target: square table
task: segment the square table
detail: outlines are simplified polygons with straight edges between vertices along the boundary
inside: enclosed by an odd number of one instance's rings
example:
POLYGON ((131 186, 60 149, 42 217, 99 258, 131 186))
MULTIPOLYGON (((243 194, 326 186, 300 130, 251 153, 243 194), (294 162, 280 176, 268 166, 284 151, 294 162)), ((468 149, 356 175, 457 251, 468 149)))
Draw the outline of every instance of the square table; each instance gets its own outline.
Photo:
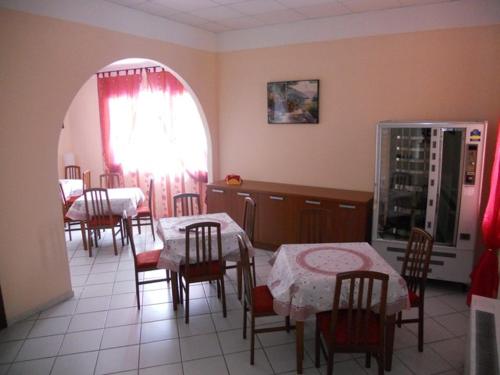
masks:
MULTIPOLYGON (((323 244, 294 244, 282 245, 270 260, 273 265, 267 283, 274 299, 274 309, 277 314, 290 317, 296 321, 297 349, 297 372, 302 373, 304 321, 319 312, 332 310, 333 300, 337 273, 360 270, 381 272, 389 275, 387 303, 386 352, 386 369, 390 370, 392 362, 395 316, 401 310, 410 308, 407 285, 403 277, 396 271, 380 256, 376 250, 367 243, 327 243, 323 244)), ((374 288, 374 299, 378 299, 380 294, 380 285, 378 289, 374 288)))
POLYGON ((83 192, 83 180, 81 179, 59 179, 59 183, 61 184, 63 190, 64 196, 67 200, 70 196, 80 196, 83 192))

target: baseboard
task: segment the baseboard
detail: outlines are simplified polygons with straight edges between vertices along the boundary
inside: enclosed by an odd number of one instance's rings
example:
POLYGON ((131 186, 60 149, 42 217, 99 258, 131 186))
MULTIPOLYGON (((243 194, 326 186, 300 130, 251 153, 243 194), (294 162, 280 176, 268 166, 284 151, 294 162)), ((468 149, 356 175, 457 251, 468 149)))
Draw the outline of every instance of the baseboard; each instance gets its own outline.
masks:
POLYGON ((25 312, 16 316, 7 318, 7 322, 8 326, 9 326, 17 322, 22 321, 30 317, 35 314, 48 309, 68 299, 73 298, 74 294, 73 290, 70 290, 57 297, 54 298, 47 302, 25 312))

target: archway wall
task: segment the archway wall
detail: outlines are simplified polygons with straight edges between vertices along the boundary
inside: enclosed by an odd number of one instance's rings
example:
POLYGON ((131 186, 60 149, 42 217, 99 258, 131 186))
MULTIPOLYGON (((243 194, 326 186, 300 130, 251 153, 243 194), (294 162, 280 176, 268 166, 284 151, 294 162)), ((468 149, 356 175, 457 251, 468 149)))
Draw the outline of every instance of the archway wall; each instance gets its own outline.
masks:
POLYGON ((212 53, 69 22, 1 9, 0 14, 0 44, 2 52, 0 59, 0 111, 1 115, 0 136, 0 195, 2 199, 2 214, 0 218, 0 280, 8 321, 12 322, 46 305, 72 295, 62 224, 62 215, 57 190, 57 152, 61 123, 73 98, 84 82, 99 69, 114 61, 129 57, 143 57, 158 61, 178 73, 191 88, 199 101, 209 128, 212 154, 212 176, 218 176, 217 115, 216 55, 212 53))

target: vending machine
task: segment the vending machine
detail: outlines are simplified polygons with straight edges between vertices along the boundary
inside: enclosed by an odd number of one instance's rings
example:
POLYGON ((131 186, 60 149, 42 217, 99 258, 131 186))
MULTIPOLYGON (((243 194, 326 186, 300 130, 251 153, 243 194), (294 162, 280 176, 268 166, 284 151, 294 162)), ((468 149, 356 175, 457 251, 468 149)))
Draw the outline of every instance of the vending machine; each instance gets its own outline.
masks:
POLYGON ((474 252, 479 226, 479 213, 487 126, 487 122, 409 122, 383 121, 378 124, 377 133, 376 166, 372 236, 372 244, 395 269, 400 270, 411 228, 416 227, 424 229, 434 237, 434 244, 428 278, 464 283, 468 283, 473 264, 474 252))

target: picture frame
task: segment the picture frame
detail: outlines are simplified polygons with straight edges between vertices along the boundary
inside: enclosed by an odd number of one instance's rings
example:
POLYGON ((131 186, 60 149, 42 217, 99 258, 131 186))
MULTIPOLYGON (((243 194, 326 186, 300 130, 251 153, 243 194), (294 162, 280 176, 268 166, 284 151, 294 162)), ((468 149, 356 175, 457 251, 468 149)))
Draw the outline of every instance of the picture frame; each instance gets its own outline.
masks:
POLYGON ((267 82, 267 111, 269 124, 319 124, 319 79, 314 80, 299 80, 291 81, 267 82))

